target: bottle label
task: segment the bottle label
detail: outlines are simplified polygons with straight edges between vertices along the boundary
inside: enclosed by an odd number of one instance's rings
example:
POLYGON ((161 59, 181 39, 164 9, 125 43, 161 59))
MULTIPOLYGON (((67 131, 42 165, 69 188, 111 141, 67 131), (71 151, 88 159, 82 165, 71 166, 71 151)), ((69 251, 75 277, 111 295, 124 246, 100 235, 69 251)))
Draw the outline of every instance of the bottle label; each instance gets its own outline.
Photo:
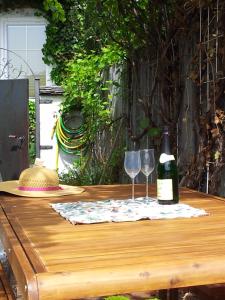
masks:
POLYGON ((162 153, 160 156, 159 161, 160 163, 164 163, 168 161, 175 160, 175 159, 174 155, 169 155, 165 153, 162 153))
POLYGON ((157 199, 162 200, 173 200, 173 192, 172 179, 157 179, 157 199))

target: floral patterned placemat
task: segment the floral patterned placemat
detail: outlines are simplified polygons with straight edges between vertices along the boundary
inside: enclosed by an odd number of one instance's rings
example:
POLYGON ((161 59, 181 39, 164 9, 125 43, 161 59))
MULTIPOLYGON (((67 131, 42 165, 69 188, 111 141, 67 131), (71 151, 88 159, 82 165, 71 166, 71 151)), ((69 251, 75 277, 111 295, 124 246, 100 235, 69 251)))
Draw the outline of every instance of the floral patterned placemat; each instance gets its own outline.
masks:
POLYGON ((62 203, 50 204, 52 208, 62 216, 73 224, 86 224, 108 222, 116 222, 135 221, 143 219, 163 219, 186 218, 202 216, 207 215, 206 211, 202 209, 198 209, 186 204, 163 205, 159 205, 156 199, 152 198, 148 199, 135 199, 117 200, 111 199, 99 201, 92 201, 86 202, 80 201, 76 202, 62 203))

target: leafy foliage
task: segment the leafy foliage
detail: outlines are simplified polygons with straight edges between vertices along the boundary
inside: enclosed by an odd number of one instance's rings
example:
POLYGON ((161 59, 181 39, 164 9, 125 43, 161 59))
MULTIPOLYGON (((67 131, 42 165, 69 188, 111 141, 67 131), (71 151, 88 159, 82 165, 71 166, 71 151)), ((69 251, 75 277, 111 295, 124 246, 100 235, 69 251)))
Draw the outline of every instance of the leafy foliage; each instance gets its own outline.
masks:
MULTIPOLYGON (((157 56, 155 49, 159 42, 167 37, 166 24, 170 15, 174 13, 174 5, 176 1, 170 0, 163 1, 164 14, 162 14, 162 1, 144 0, 134 1, 130 0, 126 1, 72 0, 44 0, 44 7, 45 15, 49 22, 47 29, 47 41, 44 47, 45 63, 53 65, 52 76, 57 84, 63 85, 65 93, 65 100, 63 104, 63 111, 67 112, 78 108, 82 110, 85 122, 85 138, 91 153, 91 148, 95 148, 96 140, 112 123, 110 111, 112 95, 111 96, 112 87, 118 85, 120 82, 112 82, 107 75, 109 68, 114 65, 123 64, 127 58, 128 65, 133 63, 133 58, 138 53, 144 56, 148 55, 157 56)), ((149 119, 148 110, 144 110, 149 123, 139 136, 134 136, 131 128, 129 131, 133 141, 137 141, 147 134, 153 138, 159 135, 159 130, 149 119)), ((95 170, 95 177, 98 178, 98 165, 90 164, 95 170)), ((132 117, 129 109, 127 120, 132 117)), ((70 179, 74 176, 70 174, 70 179)))
MULTIPOLYGON (((103 299, 105 300, 130 300, 131 298, 127 296, 119 295, 113 295, 115 296, 110 296, 103 299)), ((152 298, 152 297, 147 300, 159 300, 159 298, 154 298, 156 297, 152 298)))
MULTIPOLYGON (((138 146, 146 135, 155 140, 160 134, 159 125, 166 124, 175 130, 182 117, 181 112, 185 106, 184 99, 185 90, 187 86, 186 77, 192 81, 192 112, 196 117, 194 132, 198 144, 194 159, 189 161, 189 167, 184 170, 184 178, 183 183, 193 188, 198 188, 205 180, 205 173, 210 160, 211 182, 211 192, 216 193, 218 185, 218 174, 224 167, 224 102, 224 80, 218 80, 225 77, 223 68, 216 74, 215 61, 223 67, 225 54, 223 41, 224 29, 224 17, 225 1, 219 1, 217 8, 214 0, 191 1, 179 0, 129 0, 125 1, 107 0, 103 1, 95 0, 44 0, 50 5, 45 14, 49 22, 47 29, 47 41, 44 49, 45 61, 53 65, 52 76, 57 84, 64 84, 66 92, 66 99, 64 109, 72 109, 73 105, 80 106, 90 123, 87 127, 87 135, 90 142, 90 147, 94 148, 97 142, 93 140, 110 121, 110 101, 107 89, 112 84, 106 85, 105 73, 111 64, 104 63, 104 67, 99 69, 99 65, 103 56, 103 49, 110 49, 114 54, 115 46, 125 54, 119 62, 126 56, 126 81, 128 105, 126 119, 127 133, 131 141, 138 146), (137 125, 134 121, 134 108, 138 104, 144 120, 137 125), (195 53, 188 63, 184 58, 187 45, 189 45, 187 56, 191 56, 190 47, 195 53), (208 104, 203 100, 199 105, 199 95, 200 91, 202 99, 208 99, 208 104), (208 95, 204 84, 209 78, 208 95), (215 36, 218 42, 216 51, 214 46, 215 36), (53 1, 58 12, 51 9, 53 1), (152 83, 150 88, 146 88, 150 78, 152 83), (198 21, 201 9, 201 27, 198 21), (200 26, 202 31, 200 42, 199 37, 200 26), (145 87, 141 82, 141 78, 145 80, 145 87), (148 77, 150 72, 154 73, 152 77, 148 77), (210 23, 207 15, 212 16, 210 23), (200 68, 202 76, 198 77, 200 68), (86 73, 82 74, 83 67, 86 73)), ((174 133, 174 147, 176 147, 176 139, 174 133)))
POLYGON ((92 141, 95 137, 97 132, 105 127, 111 121, 110 108, 111 96, 110 91, 113 85, 117 85, 118 83, 111 80, 107 80, 107 70, 113 65, 121 63, 124 57, 124 52, 114 45, 103 48, 98 55, 94 54, 84 55, 81 54, 73 60, 70 61, 67 66, 67 76, 63 82, 63 86, 65 93, 65 100, 63 104, 63 110, 67 112, 70 111, 76 107, 80 108, 83 114, 85 121, 85 136, 88 141, 92 141))
MULTIPOLYGON (((111 126, 105 129, 103 134, 107 136, 107 140, 101 140, 101 136, 95 140, 95 143, 92 143, 88 149, 81 152, 81 155, 79 159, 76 159, 73 166, 68 172, 60 174, 60 181, 66 184, 73 185, 95 185, 104 183, 107 184, 118 183, 120 169, 123 164, 123 155, 124 151, 123 142, 123 136, 121 133, 121 126, 118 126, 115 122, 114 126, 111 126)), ((121 125, 123 124, 123 119, 120 119, 121 125)))
POLYGON ((73 167, 70 168, 67 172, 60 174, 60 182, 64 184, 73 185, 97 185, 101 176, 102 171, 102 167, 100 163, 96 160, 93 166, 93 164, 89 165, 90 160, 87 155, 86 157, 75 160, 73 167))
POLYGON ((125 296, 119 295, 113 295, 115 296, 110 296, 103 299, 105 300, 129 300, 130 298, 125 296))
MULTIPOLYGON (((60 1, 54 0, 59 3, 55 9, 45 12, 45 17, 50 21, 46 31, 47 35, 47 40, 43 51, 45 58, 45 62, 53 66, 52 76, 57 84, 61 84, 66 74, 66 66, 69 60, 74 59, 74 56, 80 53, 87 53, 89 54, 94 50, 101 48, 93 36, 93 29, 92 25, 89 21, 93 19, 93 14, 95 10, 91 11, 90 4, 93 4, 93 1, 86 1, 68 0, 60 1), (64 13, 64 16, 61 9, 62 6, 64 13)), ((45 0, 45 6, 51 6, 52 0, 45 0)))
POLYGON ((156 1, 152 0, 126 1, 118 1, 80 0, 44 0, 45 17, 50 21, 47 30, 47 41, 44 50, 45 62, 53 65, 53 70, 52 75, 56 83, 60 84, 66 71, 65 67, 68 61, 81 53, 86 54, 97 53, 101 52, 101 49, 113 43, 128 52, 130 58, 137 51, 149 49, 154 50, 160 40, 166 37, 167 33, 165 24, 170 16, 174 14, 174 6, 178 1, 172 0, 156 1), (162 10, 166 10, 163 14, 162 15, 162 10))
POLYGON ((52 20, 53 22, 57 20, 64 22, 65 20, 65 13, 63 9, 61 4, 56 0, 44 0, 43 2, 43 6, 45 11, 48 12, 50 11, 52 15, 52 20))

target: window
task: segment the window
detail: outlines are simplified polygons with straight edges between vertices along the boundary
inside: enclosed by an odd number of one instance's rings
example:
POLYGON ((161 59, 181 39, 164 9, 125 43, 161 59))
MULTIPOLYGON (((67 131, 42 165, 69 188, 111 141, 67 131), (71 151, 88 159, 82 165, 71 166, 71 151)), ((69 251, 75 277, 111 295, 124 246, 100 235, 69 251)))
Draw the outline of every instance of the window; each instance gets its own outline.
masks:
POLYGON ((5 51, 4 55, 4 60, 8 62, 8 74, 7 72, 8 78, 29 78, 29 93, 30 97, 34 97, 34 79, 33 74, 39 77, 41 85, 46 85, 46 81, 48 76, 47 72, 48 70, 42 59, 43 55, 42 50, 46 38, 45 31, 46 24, 44 19, 35 16, 31 17, 26 17, 17 15, 16 17, 11 17, 11 16, 4 18, 1 24, 0 24, 3 35, 3 39, 1 39, 1 47, 5 48, 10 51, 5 51))

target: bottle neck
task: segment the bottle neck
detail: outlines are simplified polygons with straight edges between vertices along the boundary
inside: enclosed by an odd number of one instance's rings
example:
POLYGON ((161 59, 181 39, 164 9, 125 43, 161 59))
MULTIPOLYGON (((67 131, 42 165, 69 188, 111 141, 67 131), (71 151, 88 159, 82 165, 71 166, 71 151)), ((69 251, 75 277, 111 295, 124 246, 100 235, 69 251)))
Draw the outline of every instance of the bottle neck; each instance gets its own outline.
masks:
POLYGON ((164 153, 168 155, 171 155, 171 152, 170 141, 168 132, 164 132, 163 134, 161 148, 161 153, 164 153))

